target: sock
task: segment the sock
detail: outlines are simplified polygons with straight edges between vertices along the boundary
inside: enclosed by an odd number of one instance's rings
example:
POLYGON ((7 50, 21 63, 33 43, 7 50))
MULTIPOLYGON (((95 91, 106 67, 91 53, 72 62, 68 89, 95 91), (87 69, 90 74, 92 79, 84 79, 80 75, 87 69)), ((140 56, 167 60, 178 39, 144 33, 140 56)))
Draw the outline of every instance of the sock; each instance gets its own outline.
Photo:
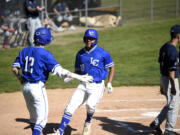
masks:
POLYGON ((85 122, 86 122, 90 123, 94 114, 95 113, 87 113, 87 116, 85 122))
POLYGON ((63 117, 60 124, 59 129, 60 134, 63 134, 63 132, 68 124, 69 124, 70 120, 72 116, 71 114, 64 113, 63 117))
POLYGON ((37 124, 34 126, 33 133, 32 135, 40 135, 43 129, 43 127, 41 125, 37 124))

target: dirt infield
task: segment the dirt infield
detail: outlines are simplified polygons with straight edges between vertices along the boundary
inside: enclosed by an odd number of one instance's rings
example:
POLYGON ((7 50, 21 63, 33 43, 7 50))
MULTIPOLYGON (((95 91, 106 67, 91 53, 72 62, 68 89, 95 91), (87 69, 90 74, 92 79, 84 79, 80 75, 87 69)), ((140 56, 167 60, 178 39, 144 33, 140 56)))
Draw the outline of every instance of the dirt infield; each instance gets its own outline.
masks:
MULTIPOLYGON (((104 96, 98 106, 94 117, 92 121, 92 135, 142 135, 150 135, 154 132, 148 127, 149 124, 154 118, 158 113, 162 107, 166 102, 164 97, 159 94, 159 87, 155 86, 151 87, 118 87, 114 88, 114 92, 108 96, 107 91, 105 91, 104 96)), ((31 131, 29 127, 29 119, 28 114, 23 96, 21 92, 15 92, 17 93, 0 94, 0 130, 0 135, 31 135, 31 131)), ((47 91, 49 103, 49 113, 48 122, 46 127, 43 134, 46 134, 52 132, 53 128, 58 128, 61 118, 63 114, 63 111, 67 104, 74 90, 74 89, 58 89, 54 90, 49 90, 47 91)), ((84 105, 75 112, 69 125, 66 130, 65 135, 81 135, 86 114, 84 105)), ((175 129, 180 134, 180 114, 179 114, 175 129)), ((162 126, 163 131, 165 122, 162 126)))

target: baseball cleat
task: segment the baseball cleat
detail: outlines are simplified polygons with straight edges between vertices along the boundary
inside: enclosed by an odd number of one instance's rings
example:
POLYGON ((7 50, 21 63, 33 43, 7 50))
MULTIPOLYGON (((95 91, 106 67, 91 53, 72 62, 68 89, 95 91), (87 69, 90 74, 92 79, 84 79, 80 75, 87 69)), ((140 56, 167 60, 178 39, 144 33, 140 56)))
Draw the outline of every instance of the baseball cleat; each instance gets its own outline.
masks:
POLYGON ((154 131, 155 129, 155 135, 162 135, 162 130, 160 129, 160 125, 156 125, 154 121, 150 124, 150 129, 151 127, 154 131))
POLYGON ((63 133, 61 134, 58 128, 57 130, 53 129, 54 133, 46 134, 49 135, 63 135, 63 133))
POLYGON ((83 130, 83 135, 90 135, 91 133, 91 123, 85 122, 83 130))
POLYGON ((178 135, 176 132, 165 130, 164 135, 178 135))

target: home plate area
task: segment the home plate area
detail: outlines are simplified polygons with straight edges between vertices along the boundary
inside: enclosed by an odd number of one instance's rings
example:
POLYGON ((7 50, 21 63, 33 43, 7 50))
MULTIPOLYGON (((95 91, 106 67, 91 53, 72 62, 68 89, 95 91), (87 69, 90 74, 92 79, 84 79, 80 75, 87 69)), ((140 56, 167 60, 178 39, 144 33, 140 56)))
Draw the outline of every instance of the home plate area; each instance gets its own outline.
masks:
MULTIPOLYGON (((115 134, 116 135, 152 135, 156 133, 149 127, 149 125, 155 118, 159 113, 164 105, 166 104, 166 100, 164 96, 160 95, 158 91, 153 91, 153 90, 150 92, 144 91, 144 94, 138 90, 129 94, 125 93, 128 91, 123 91, 123 89, 121 89, 122 94, 120 94, 114 93, 113 99, 110 95, 105 94, 98 107, 94 119, 102 122, 98 124, 102 127, 102 130, 105 130, 107 135, 115 134), (141 95, 137 96, 138 92, 141 95)), ((175 131, 180 134, 180 114, 176 123, 176 125, 174 131, 175 131)), ((164 132, 165 126, 165 121, 161 124, 161 128, 164 132)))

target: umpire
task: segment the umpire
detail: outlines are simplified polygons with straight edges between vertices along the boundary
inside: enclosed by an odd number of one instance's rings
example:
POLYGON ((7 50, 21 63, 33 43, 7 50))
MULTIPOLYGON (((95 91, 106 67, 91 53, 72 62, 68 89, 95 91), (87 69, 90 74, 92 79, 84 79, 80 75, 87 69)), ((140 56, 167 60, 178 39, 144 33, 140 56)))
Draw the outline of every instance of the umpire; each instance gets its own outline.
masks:
POLYGON ((165 95, 167 100, 167 103, 163 108, 160 113, 150 125, 151 128, 155 130, 156 130, 157 134, 160 135, 162 134, 162 132, 160 128, 161 123, 165 120, 166 120, 165 130, 164 135, 176 135, 176 134, 173 130, 174 126, 175 128, 177 117, 178 117, 179 97, 179 84, 178 80, 179 74, 179 58, 178 53, 176 49, 176 47, 180 42, 180 25, 173 25, 170 31, 171 39, 171 40, 163 45, 160 49, 159 56, 160 69, 161 77, 160 83, 161 93, 165 95))

